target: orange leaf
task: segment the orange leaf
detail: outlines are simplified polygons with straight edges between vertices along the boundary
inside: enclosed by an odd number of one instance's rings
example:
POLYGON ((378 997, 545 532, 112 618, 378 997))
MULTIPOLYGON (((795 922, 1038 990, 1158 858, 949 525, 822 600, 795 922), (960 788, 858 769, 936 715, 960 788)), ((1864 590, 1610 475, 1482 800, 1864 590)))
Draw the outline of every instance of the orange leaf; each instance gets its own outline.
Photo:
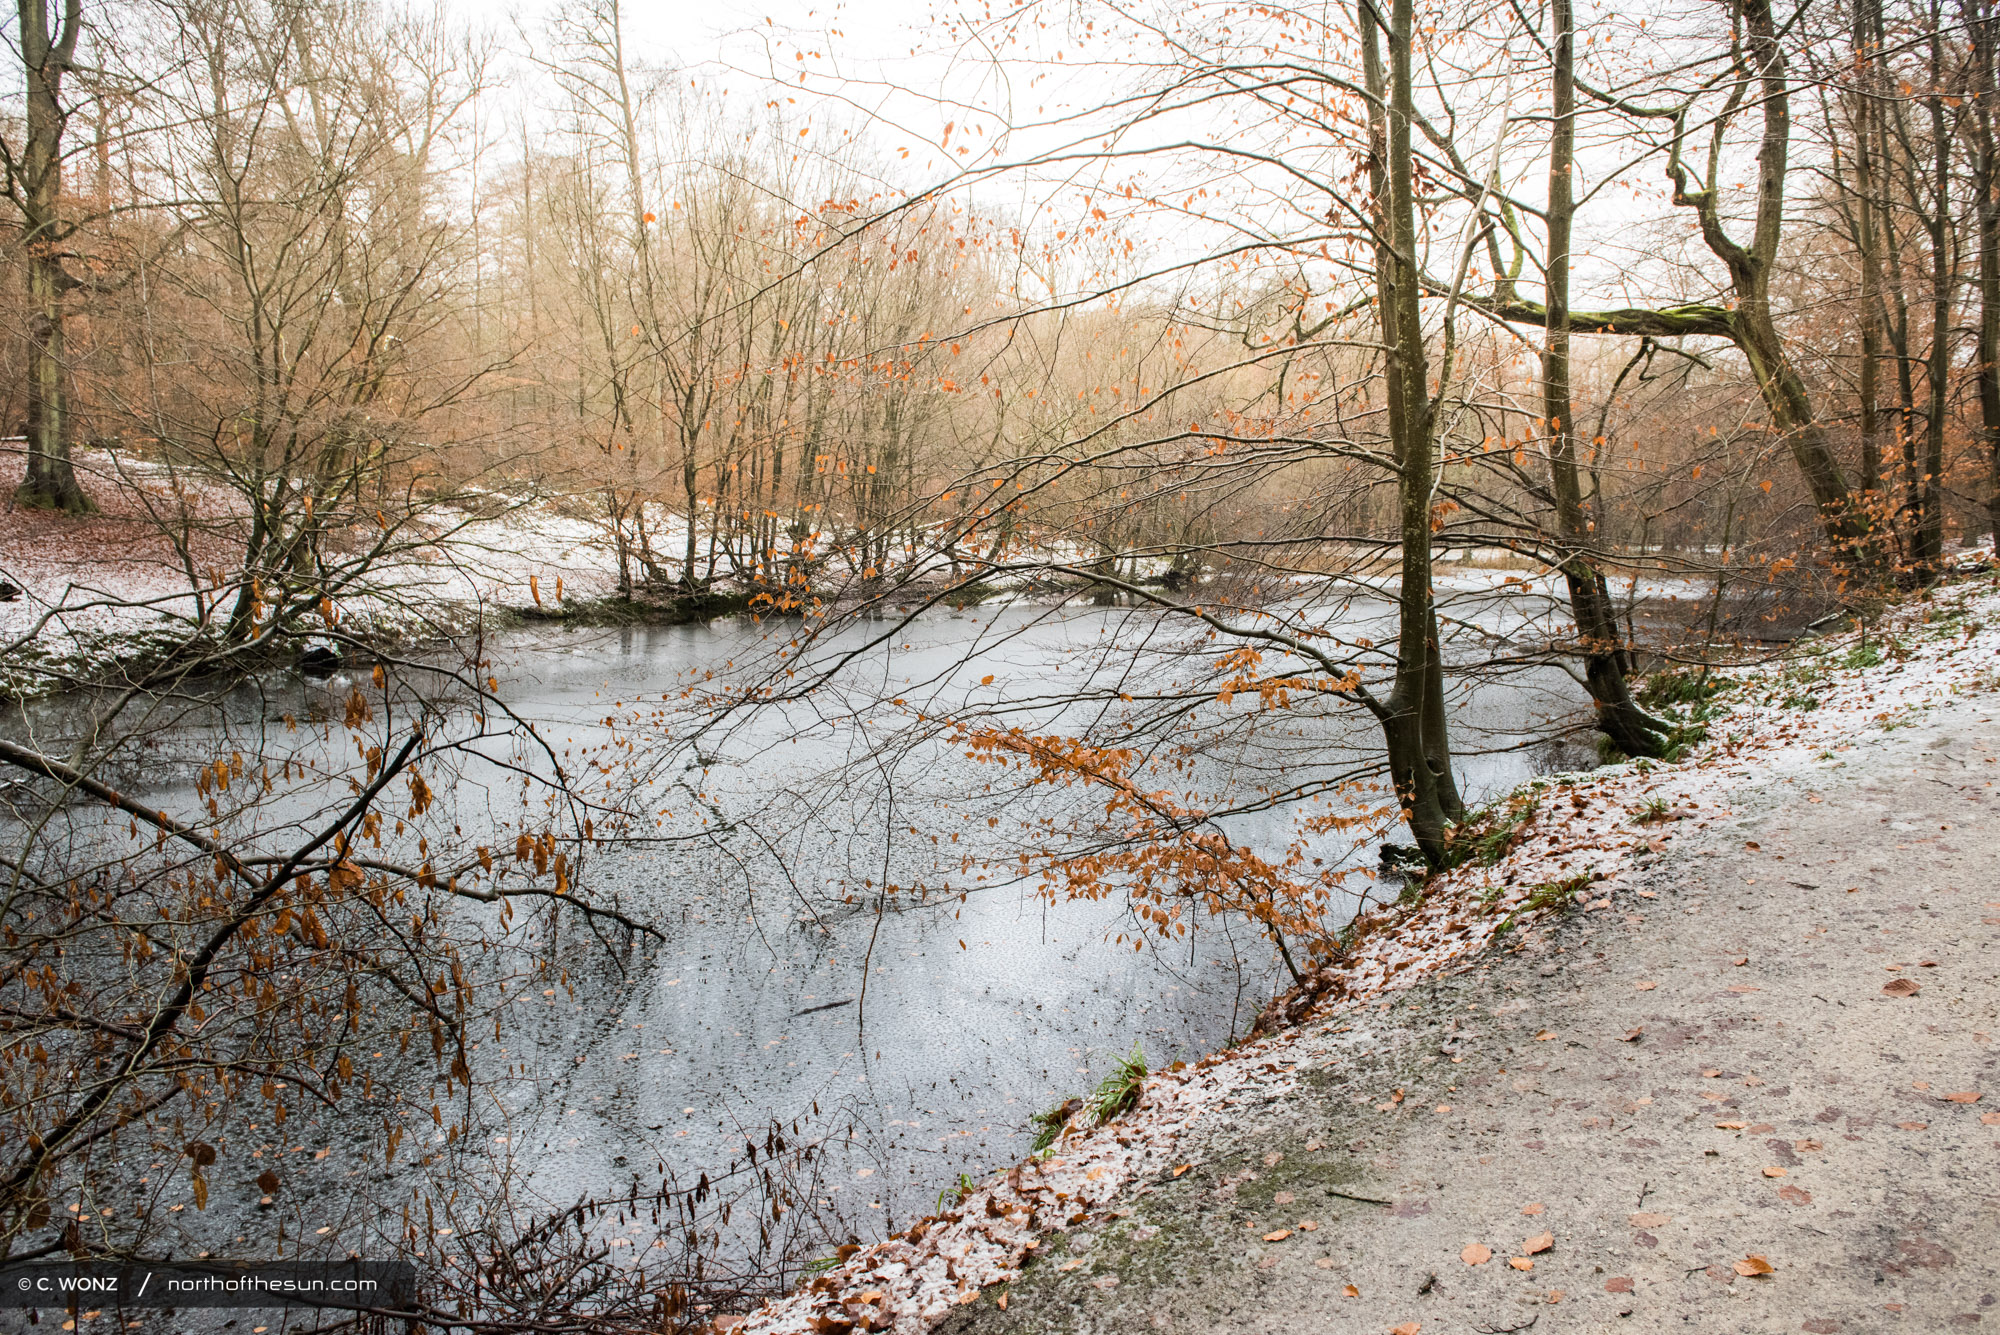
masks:
POLYGON ((1965 1091, 1945 1095, 1944 1098, 1948 1101, 1963 1104, 1970 1104, 1979 1100, 1981 1094, 1976 1091, 1965 1091))
POLYGON ((1391 1328, 1390 1335, 1418 1335, 1421 1329, 1421 1323, 1417 1321, 1408 1321, 1391 1328))
POLYGON ((1484 1264, 1492 1258, 1492 1250, 1483 1244, 1474 1243, 1466 1246, 1461 1252, 1461 1260, 1468 1265, 1475 1266, 1484 1264))
POLYGON ((1551 1232, 1545 1232, 1523 1242, 1523 1252, 1529 1255, 1534 1255, 1552 1249, 1554 1240, 1551 1232))
POLYGON ((1354 1284, 1350 1283, 1343 1286, 1342 1296, 1348 1298, 1359 1298, 1361 1295, 1360 1290, 1354 1284))
POLYGON ((1279 1242, 1284 1240, 1291 1236, 1290 1230, 1280 1229, 1263 1235, 1263 1240, 1267 1242, 1279 1242))
POLYGON ((1733 1269, 1739 1276, 1748 1277, 1773 1274, 1775 1269, 1765 1257, 1753 1254, 1733 1263, 1733 1269))
POLYGON ((1634 1228, 1647 1229, 1661 1227, 1672 1221, 1670 1216, 1664 1213, 1654 1212, 1638 1212, 1630 1215, 1627 1220, 1634 1228))
POLYGON ((1545 1210, 1545 1204, 1538 1202, 1526 1204, 1522 1209, 1521 1214, 1528 1216, 1534 1216, 1542 1214, 1545 1210))
POLYGON ((1634 984, 1635 990, 1644 991, 1654 990, 1657 986, 1657 982, 1653 980, 1642 980, 1634 984))
POLYGON ((1535 1263, 1530 1259, 1517 1257, 1510 1258, 1509 1265, 1517 1270, 1525 1272, 1532 1271, 1535 1263))
POLYGON ((992 684, 994 677, 991 673, 982 678, 980 684, 983 686, 992 684))
POLYGON ((1763 1175, 1769 1178, 1780 1178, 1787 1175, 1787 1169, 1777 1166, 1768 1166, 1763 1169, 1763 1175))
POLYGON ((1919 992, 1921 985, 1909 978, 1897 978, 1888 983, 1881 989, 1883 994, 1892 997, 1906 997, 1913 996, 1919 992))
POLYGON ((1191 1170, 1191 1163, 1185 1163, 1173 1169, 1172 1176, 1176 1178, 1191 1170))

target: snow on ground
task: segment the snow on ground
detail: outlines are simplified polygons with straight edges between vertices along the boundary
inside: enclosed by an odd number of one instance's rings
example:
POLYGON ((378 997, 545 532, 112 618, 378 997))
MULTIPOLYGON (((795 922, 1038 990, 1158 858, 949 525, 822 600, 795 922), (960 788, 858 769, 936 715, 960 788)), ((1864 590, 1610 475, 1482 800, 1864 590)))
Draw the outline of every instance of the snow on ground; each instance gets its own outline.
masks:
POLYGON ((1265 1017, 1280 1023, 1307 1020, 1184 1069, 1149 1076, 1138 1109, 1104 1126, 1071 1131, 1046 1158, 1024 1160, 967 1194, 958 1208, 873 1246, 853 1250, 801 1290, 747 1315, 718 1318, 717 1328, 755 1335, 861 1330, 917 1335, 986 1287, 1015 1278, 1047 1233, 1079 1222, 1120 1216, 1119 1198, 1149 1192, 1144 1180, 1176 1173, 1180 1134, 1200 1119, 1222 1117, 1237 1103, 1282 1096, 1295 1082, 1293 1070, 1333 1051, 1384 995, 1462 965, 1500 939, 1527 940, 1550 913, 1633 913, 1651 893, 1625 883, 1636 860, 1659 852, 1684 822, 1699 828, 1731 814, 1721 802, 1743 779, 1807 772, 1837 764, 1872 733, 1914 724, 1928 707, 1956 695, 2000 690, 2000 576, 1984 574, 1893 610, 1868 631, 1811 641, 1777 663, 1731 676, 1705 742, 1678 763, 1633 762, 1536 781, 1511 798, 1522 818, 1508 853, 1489 865, 1476 860, 1431 878, 1414 904, 1390 906, 1362 919, 1349 957, 1316 972, 1308 986, 1274 1002, 1265 1017))
MULTIPOLYGON (((177 478, 160 465, 87 450, 78 459, 79 480, 101 513, 80 518, 0 505, 0 580, 15 590, 0 603, 0 648, 10 650, 0 668, 0 694, 47 687, 49 672, 93 675, 96 668, 171 648, 202 632, 204 592, 214 619, 213 590, 241 565, 242 551, 234 536, 243 511, 240 495, 183 470, 177 478), (186 536, 179 545, 170 536, 178 527, 186 536)), ((467 628, 497 608, 548 607, 605 596, 617 587, 616 551, 602 525, 496 495, 490 498, 498 515, 482 519, 443 506, 427 511, 338 611, 345 628, 390 642, 426 638, 467 628)), ((20 474, 17 461, 0 468, 0 495, 11 497, 20 474)), ((664 527, 662 541, 684 543, 685 525, 664 527)))

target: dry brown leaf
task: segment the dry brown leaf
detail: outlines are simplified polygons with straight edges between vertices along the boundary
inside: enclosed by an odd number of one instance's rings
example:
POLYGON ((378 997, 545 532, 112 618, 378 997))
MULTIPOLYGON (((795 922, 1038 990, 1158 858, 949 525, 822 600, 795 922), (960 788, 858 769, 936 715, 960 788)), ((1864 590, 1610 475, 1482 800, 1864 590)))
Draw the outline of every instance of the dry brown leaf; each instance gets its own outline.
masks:
POLYGON ((1471 1243, 1461 1250, 1461 1260, 1466 1264, 1472 1266, 1482 1265, 1491 1259, 1493 1253, 1489 1247, 1478 1243, 1471 1243))
POLYGON ((1773 1274, 1775 1269, 1765 1257, 1753 1254, 1733 1263, 1735 1273, 1743 1277, 1750 1277, 1773 1274))
POLYGON ((1664 1213, 1643 1211, 1631 1214, 1627 1219, 1631 1226, 1642 1229, 1651 1229, 1661 1227, 1671 1222, 1671 1216, 1664 1213))
POLYGON ((1348 1298, 1361 1298, 1360 1290, 1354 1284, 1350 1283, 1343 1286, 1342 1296, 1348 1298))
POLYGON ((1009 1294, 1004 1292, 997 1297, 996 1304, 997 1309, 1002 1311, 1006 1310, 1009 1300, 1009 1294))
POLYGON ((1323 1257, 1318 1259, 1314 1262, 1315 1266, 1323 1270, 1332 1270, 1335 1264, 1331 1257, 1323 1257))
POLYGON ((1509 1265, 1515 1269, 1522 1272, 1532 1271, 1535 1263, 1530 1259, 1517 1257, 1509 1259, 1509 1265))
POLYGON ((1302 1220, 1297 1226, 1298 1230, 1304 1232, 1312 1232, 1317 1230, 1319 1226, 1315 1220, 1302 1220))
POLYGON ((1291 1236, 1291 1230, 1281 1229, 1263 1235, 1263 1240, 1267 1242, 1280 1242, 1291 1236))
POLYGON ((1980 1120, 1982 1124, 1989 1125, 2000 1125, 2000 1111, 1995 1111, 1981 1114, 1980 1120))
POLYGON ((1390 1335, 1419 1335, 1421 1328, 1421 1323, 1417 1321, 1408 1321, 1391 1328, 1390 1335))
POLYGON ((1913 996, 1921 990, 1921 985, 1909 978, 1897 978, 1884 985, 1881 990, 1884 995, 1895 997, 1906 997, 1913 996))
POLYGON ((1191 1163, 1185 1163, 1176 1167, 1172 1171, 1172 1177, 1177 1178, 1188 1172, 1192 1167, 1191 1163))
POLYGON ((1524 1253, 1531 1256, 1551 1249, 1554 1241, 1552 1232, 1545 1232, 1525 1241, 1522 1249, 1524 1253))
POLYGON ((1761 846, 1756 841, 1745 841, 1744 848, 1749 851, 1759 851, 1761 846))
POLYGON ((1626 1042, 1636 1042, 1642 1037, 1644 1030, 1640 1027, 1635 1027, 1623 1035, 1622 1040, 1626 1042))
POLYGON ((1719 1121, 1715 1123, 1716 1129, 1735 1130, 1741 1130, 1748 1126, 1746 1122, 1733 1120, 1731 1121, 1719 1121))
POLYGON ((1551 1030, 1542 1030, 1535 1035, 1536 1041, 1547 1041, 1552 1040, 1558 1036, 1551 1030))
POLYGON ((1744 956, 1733 957, 1731 962, 1734 967, 1745 967, 1749 962, 1749 957, 1744 956))
POLYGON ((1658 983, 1653 980, 1641 980, 1634 984, 1635 990, 1642 991, 1647 991, 1656 990, 1658 983))
POLYGON ((1565 1290, 1553 1289, 1548 1291, 1547 1296, 1547 1301, 1551 1304, 1560 1303, 1565 1295, 1565 1290))
POLYGON ((1974 1091, 1964 1091, 1947 1094, 1943 1096, 1947 1101, 1963 1104, 1970 1104, 1978 1101, 1981 1096, 1980 1092, 1974 1091))
POLYGON ((1780 1178, 1787 1175, 1787 1171, 1784 1167, 1776 1166, 1766 1166, 1763 1170, 1763 1175, 1769 1178, 1780 1178))
POLYGON ((1896 1123, 1897 1128, 1912 1131, 1919 1131, 1927 1129, 1928 1123, 1920 1121, 1906 1121, 1896 1123))
POLYGON ((1615 1294, 1631 1294, 1635 1292, 1635 1283, 1632 1277, 1626 1276, 1615 1276, 1605 1281, 1604 1292, 1615 1294))
POLYGON ((1812 1199, 1811 1193, 1794 1185, 1787 1184, 1779 1189, 1778 1194, 1781 1200, 1796 1206, 1803 1206, 1811 1203, 1812 1199))
POLYGON ((1522 1207, 1521 1214, 1528 1216, 1534 1216, 1542 1214, 1545 1210, 1545 1204, 1538 1202, 1533 1202, 1522 1207))

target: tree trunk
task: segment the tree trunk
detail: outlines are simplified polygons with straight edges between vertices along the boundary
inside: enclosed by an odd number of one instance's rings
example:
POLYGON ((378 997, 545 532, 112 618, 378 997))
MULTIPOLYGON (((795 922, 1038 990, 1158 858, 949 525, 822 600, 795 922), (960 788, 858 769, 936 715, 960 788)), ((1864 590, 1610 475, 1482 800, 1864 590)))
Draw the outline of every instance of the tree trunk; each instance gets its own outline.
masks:
POLYGON ((71 456, 71 433, 66 396, 65 308, 67 291, 76 284, 62 266, 62 247, 69 234, 61 218, 61 141, 67 115, 60 101, 62 77, 69 69, 82 22, 80 0, 66 0, 59 26, 53 34, 44 0, 20 0, 18 10, 26 92, 25 141, 8 191, 21 211, 28 301, 28 337, 26 403, 26 468, 15 498, 24 505, 82 515, 95 509, 78 484, 71 456))
POLYGON ((1976 380, 1981 411, 1981 431, 1989 457, 1988 513, 1996 545, 2000 545, 2000 202, 1994 195, 2000 188, 2000 162, 1996 162, 1995 18, 1991 0, 1967 0, 1965 11, 1972 40, 1974 91, 1974 150, 1972 167, 1979 245, 1979 311, 1976 380))
POLYGON ((1917 530, 1914 556, 1919 580, 1936 580, 1942 555, 1944 513, 1942 483, 1950 361, 1951 320, 1954 313, 1955 257, 1956 245, 1950 208, 1951 158, 1952 138, 1944 125, 1943 84, 1948 77, 1940 31, 1941 5, 1933 4, 1930 40, 1934 93, 1927 99, 1935 155, 1932 197, 1927 221, 1931 253, 1931 286, 1932 326, 1928 359, 1925 451, 1922 466, 1922 511, 1917 530))
POLYGON ((1562 558, 1560 562, 1584 659, 1587 689, 1596 705, 1599 729, 1628 756, 1664 756, 1668 743, 1666 725, 1650 717, 1631 696, 1622 666, 1615 616, 1592 553, 1595 543, 1582 499, 1572 401, 1569 293, 1570 253, 1574 208, 1573 177, 1575 108, 1572 0, 1551 0, 1554 30, 1552 131, 1550 147, 1545 337, 1542 359, 1543 412, 1550 442, 1550 461, 1562 558))
POLYGON ((1363 37, 1364 70, 1370 92, 1371 186, 1373 195, 1378 319, 1387 353, 1388 420, 1397 479, 1400 550, 1397 663, 1392 690, 1379 711, 1392 779, 1414 840, 1431 866, 1444 861, 1449 824, 1463 814, 1451 771, 1432 580, 1430 506, 1437 465, 1434 414, 1428 385, 1429 367, 1419 297, 1414 171, 1411 147, 1413 0, 1394 0, 1385 34, 1373 4, 1364 0, 1356 8, 1363 37), (1384 35, 1389 49, 1386 70, 1379 43, 1384 35))
POLYGON ((1859 402, 1861 488, 1865 494, 1877 493, 1881 486, 1880 426, 1878 408, 1878 385, 1882 343, 1882 266, 1877 237, 1874 131, 1875 112, 1873 101, 1881 52, 1874 35, 1880 23, 1880 0, 1856 0, 1853 13, 1852 51, 1857 67, 1857 87, 1850 93, 1852 138, 1849 155, 1855 182, 1856 208, 1856 244, 1861 264, 1859 402))

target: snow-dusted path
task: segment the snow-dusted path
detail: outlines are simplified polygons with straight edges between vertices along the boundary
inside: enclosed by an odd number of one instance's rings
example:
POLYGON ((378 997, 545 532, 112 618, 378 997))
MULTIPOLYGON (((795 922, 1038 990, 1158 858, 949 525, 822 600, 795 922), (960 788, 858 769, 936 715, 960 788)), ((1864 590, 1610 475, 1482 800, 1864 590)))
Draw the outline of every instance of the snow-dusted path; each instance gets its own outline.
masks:
POLYGON ((750 1317, 746 1331, 1185 1332, 1844 1331, 1976 1329, 2000 1312, 2000 969, 2000 595, 1990 579, 1941 605, 1904 611, 1888 664, 1834 645, 1812 670, 1753 680, 1695 762, 1643 772, 1626 765, 1549 786, 1510 859, 1439 879, 1421 905, 1377 926, 1309 1021, 1185 1072, 1153 1077, 1142 1109, 984 1187, 919 1235, 860 1252, 807 1292, 750 1317), (1595 875, 1581 909, 1529 910, 1530 888, 1595 875))
POLYGON ((1305 1053, 1289 1093, 1245 1104, 1181 1140, 1192 1170, 1131 1198, 1132 1215, 1063 1234, 1013 1285, 1003 1313, 996 1288, 954 1313, 945 1331, 1382 1331, 1464 1332, 1628 1330, 1934 1332, 2000 1323, 2000 969, 2000 700, 1957 702, 1880 741, 1842 773, 1751 785, 1731 795, 1735 817, 1680 845, 1631 883, 1657 899, 1573 918, 1502 962, 1419 987, 1332 1026, 1354 1025, 1321 1056, 1305 1053))

